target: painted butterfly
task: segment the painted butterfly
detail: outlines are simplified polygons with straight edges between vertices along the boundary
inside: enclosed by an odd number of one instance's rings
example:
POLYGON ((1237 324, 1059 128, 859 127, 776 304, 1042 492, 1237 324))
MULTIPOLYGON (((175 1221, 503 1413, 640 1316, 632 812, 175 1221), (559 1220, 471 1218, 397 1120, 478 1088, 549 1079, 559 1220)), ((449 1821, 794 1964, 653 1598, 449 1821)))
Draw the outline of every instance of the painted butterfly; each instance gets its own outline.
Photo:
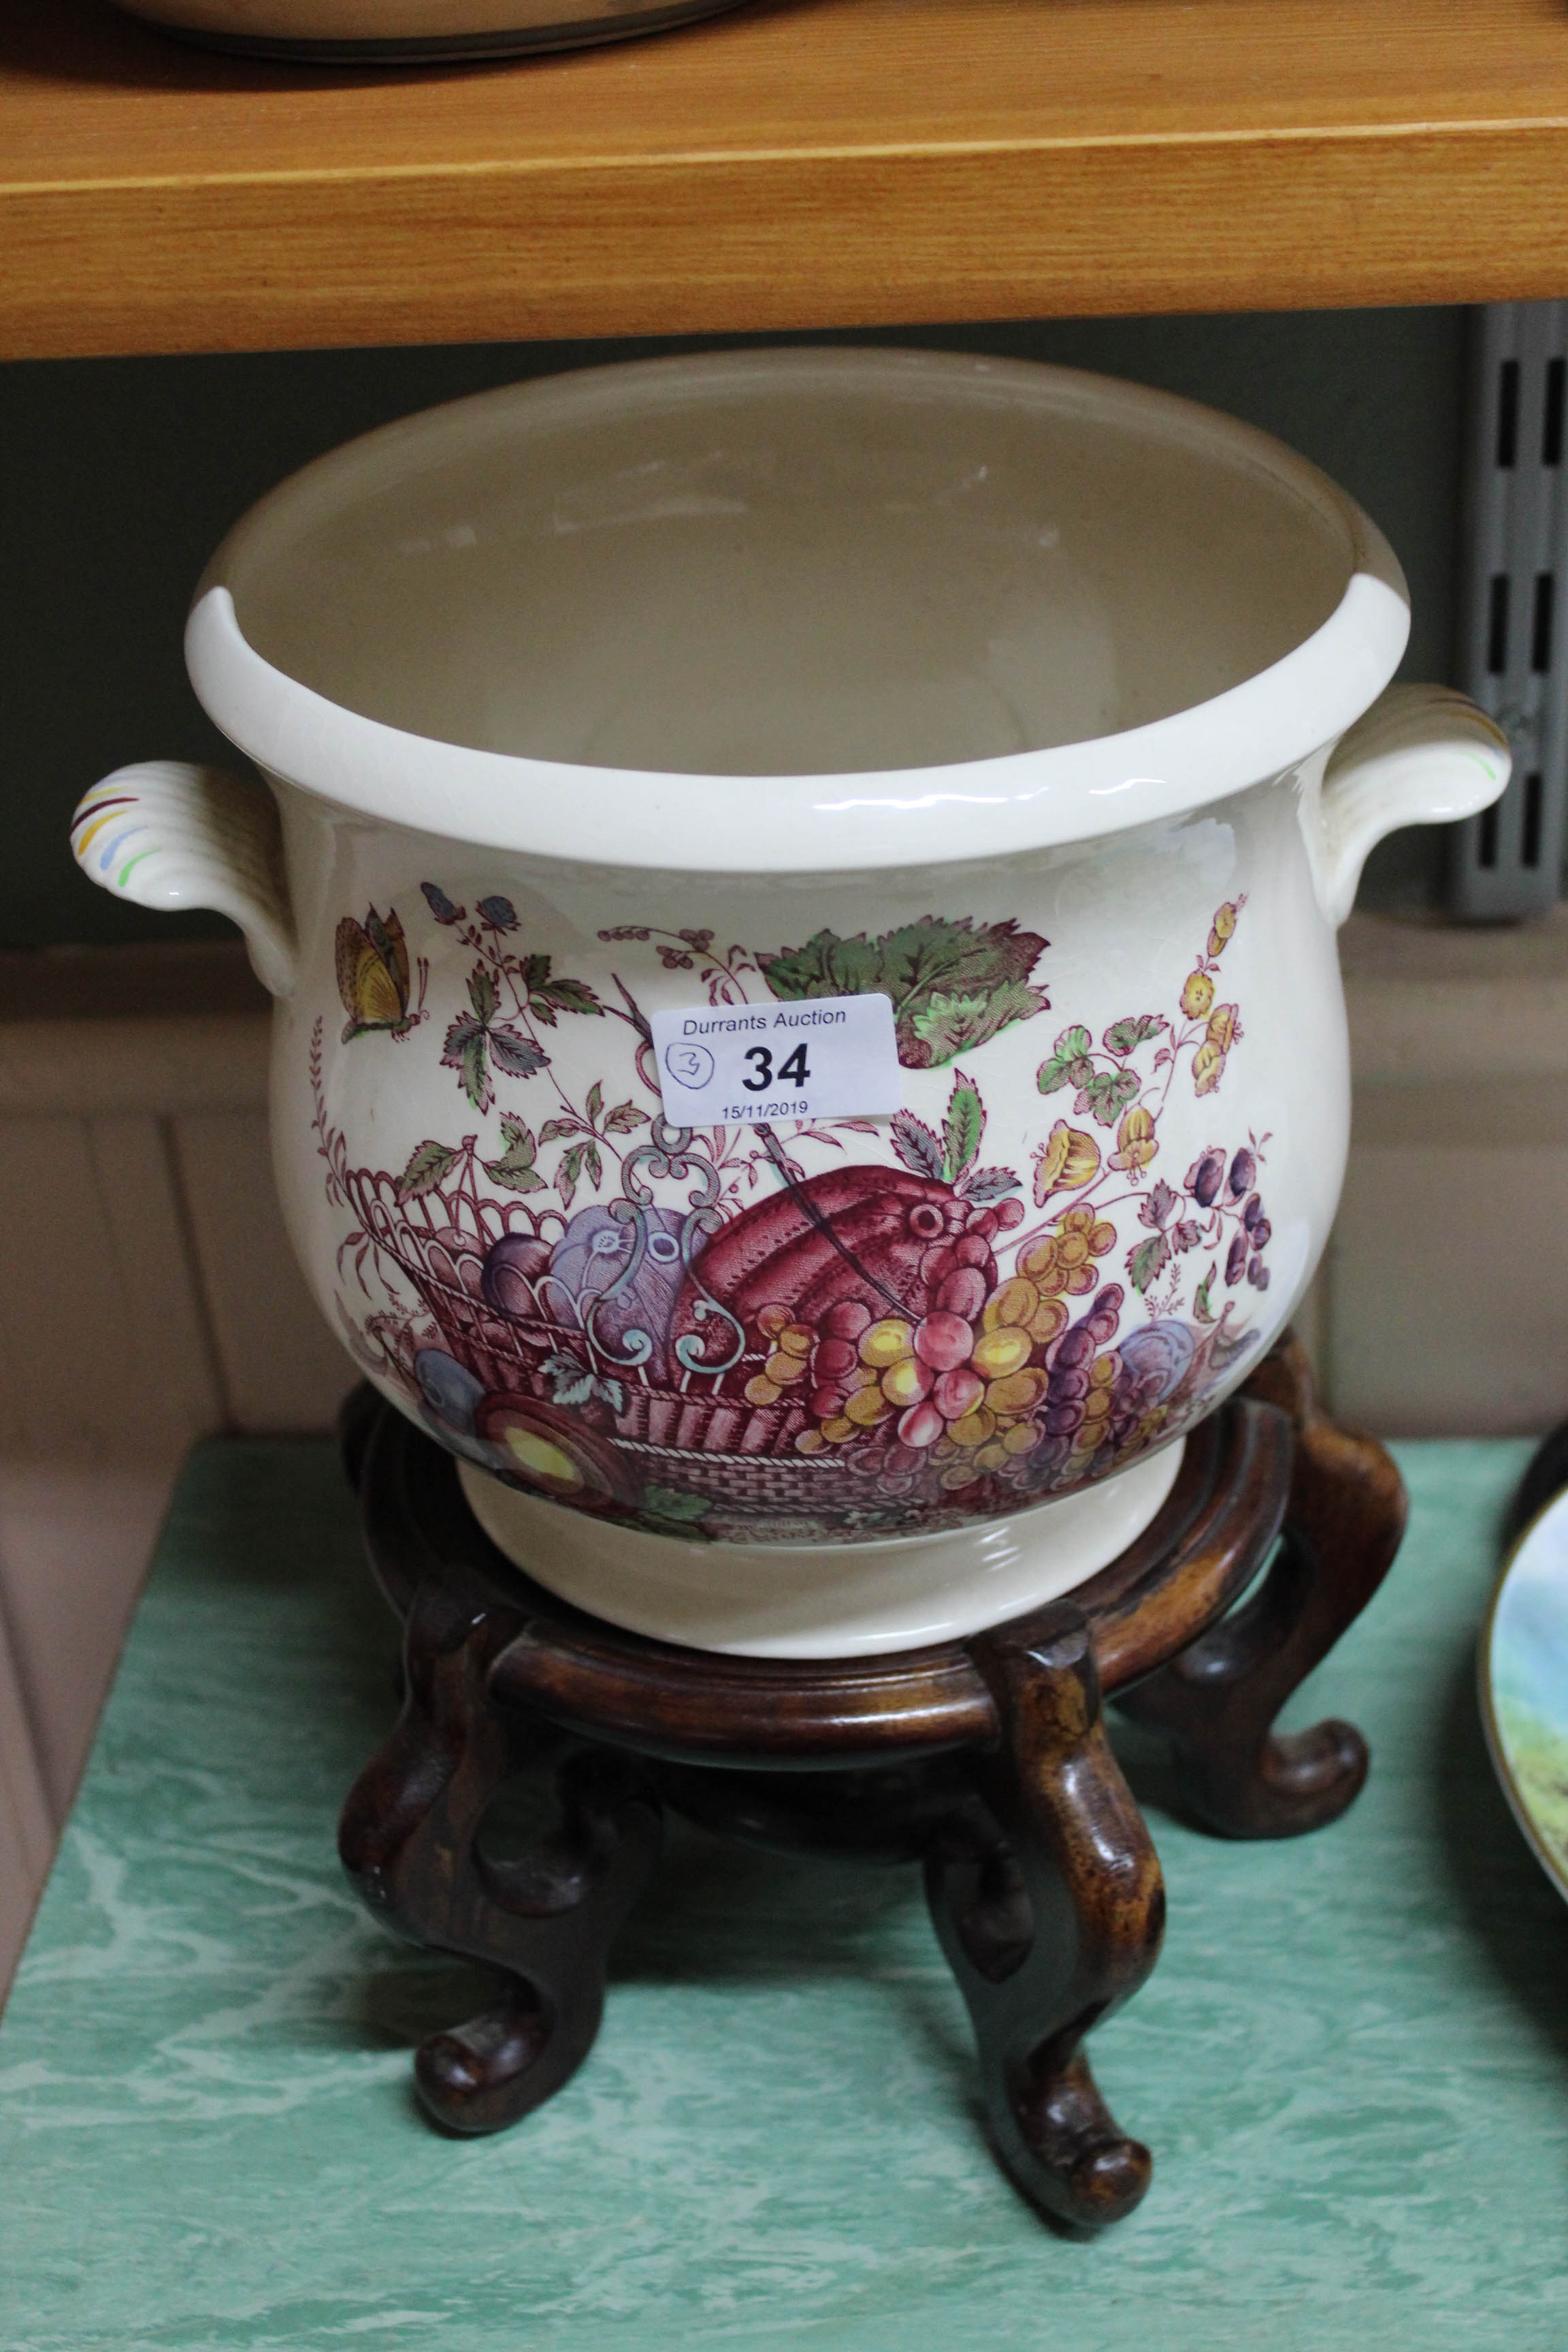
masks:
POLYGON ((425 1015, 409 1012, 410 966, 405 933, 395 909, 389 908, 384 919, 371 906, 363 925, 347 915, 339 923, 335 938, 336 975, 341 999, 349 1016, 342 1032, 343 1044, 368 1032, 384 1031, 397 1038, 406 1034, 425 1015))

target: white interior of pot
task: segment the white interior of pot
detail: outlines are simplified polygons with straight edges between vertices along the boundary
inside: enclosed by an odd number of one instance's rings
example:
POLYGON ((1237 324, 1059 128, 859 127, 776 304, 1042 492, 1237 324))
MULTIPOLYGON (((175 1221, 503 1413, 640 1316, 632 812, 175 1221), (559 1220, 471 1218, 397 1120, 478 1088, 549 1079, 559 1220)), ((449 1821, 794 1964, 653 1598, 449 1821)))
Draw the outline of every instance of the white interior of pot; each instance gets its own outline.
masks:
POLYGON ((1351 526, 1332 490, 1269 444, 1184 404, 1055 370, 870 353, 764 354, 605 372, 563 387, 520 387, 411 421, 326 459, 265 501, 218 558, 245 636, 272 665, 339 704, 395 727, 478 749, 615 768, 721 774, 810 774, 908 768, 983 759, 1121 731, 1204 702, 1281 658, 1330 618, 1354 569, 1351 526))

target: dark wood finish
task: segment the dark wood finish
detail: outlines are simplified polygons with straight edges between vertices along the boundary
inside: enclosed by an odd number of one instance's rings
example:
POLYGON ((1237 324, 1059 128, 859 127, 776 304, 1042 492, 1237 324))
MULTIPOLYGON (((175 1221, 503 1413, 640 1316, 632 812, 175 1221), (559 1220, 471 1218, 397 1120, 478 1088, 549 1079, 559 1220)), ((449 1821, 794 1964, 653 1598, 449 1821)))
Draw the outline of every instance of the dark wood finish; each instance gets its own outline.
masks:
POLYGON ((1092 1640, 1082 1610, 1065 1602, 1025 1634, 1009 1626, 975 1638, 968 1647, 991 1692, 1004 1731, 1001 1747, 974 1752, 975 1781, 998 1833, 974 1851, 954 1837, 970 1823, 960 1814, 931 1840, 925 1881, 934 1926, 974 2023, 987 2117, 1005 2167, 1027 2197, 1063 2223, 1091 2231, 1126 2215, 1142 2199, 1152 2172, 1149 2149, 1120 2131, 1099 2093, 1079 2046, 1085 2034, 1142 1985, 1157 1959, 1165 1913, 1163 1877, 1151 1838, 1106 1738, 1092 1640))
MULTIPOLYGON (((821 1766, 836 1754, 877 1755, 887 1762, 997 1738, 999 1727, 993 1696, 966 1648, 952 1643, 869 1658, 783 1662, 731 1657, 647 1641, 574 1612, 519 1577, 536 1612, 496 1661, 492 1681, 498 1699, 679 1760, 707 1753, 732 1764, 821 1766)), ((1254 1578, 1283 1519, 1290 1475, 1290 1437, 1277 1407, 1246 1400, 1198 1429, 1167 1503, 1145 1534, 1074 1597, 1091 1617, 1100 1682, 1112 1690, 1166 1659, 1229 1605, 1254 1578)), ((473 1527, 449 1459, 427 1454, 417 1465, 423 1523, 435 1543, 450 1545, 456 1517, 473 1527)))
POLYGON ((452 2131, 483 2134, 520 2119, 565 2083, 592 2046, 602 2017, 605 1962, 614 1937, 653 1870, 660 1844, 660 1811, 629 1762, 609 1748, 573 1746, 556 1766, 559 1827, 522 1857, 491 1858, 483 1848, 482 1823, 495 1796, 521 1770, 563 1746, 552 1727, 496 1706, 488 1693, 488 1671, 510 1628, 505 1609, 475 1605, 475 1594, 430 1578, 420 1585, 406 1620, 405 1708, 394 1734, 351 1791, 340 1823, 340 1852, 352 1883, 370 1908, 412 1939, 504 1969, 503 1996, 493 2008, 423 2042, 416 2057, 416 2085, 431 2116, 452 2131))
POLYGON ((1337 1431, 1315 1409, 1300 1353, 1288 1343, 1194 1436, 1167 1504, 1144 1537, 1068 1598, 963 1643, 861 1660, 780 1662, 728 1657, 646 1641, 563 1604, 502 1558, 467 1509, 450 1456, 365 1391, 344 1410, 344 1465, 360 1489, 367 1550, 405 1631, 405 1706, 396 1729, 350 1794, 340 1837, 345 1867, 370 1907, 412 1938, 491 1964, 503 1977, 497 2005, 420 2047, 415 2074, 426 2107, 448 2129, 482 2133, 520 2119, 570 2077, 597 2032, 609 1945, 656 1864, 663 1807, 762 1843, 923 1862, 933 1921, 975 2026, 987 2117, 1001 2161, 1023 2194, 1062 2226, 1090 2231, 1129 2212, 1147 2188, 1152 2158, 1104 2107, 1080 2046, 1087 2032, 1142 1984, 1158 1957, 1164 1895, 1152 1843, 1105 1736, 1101 1693, 1172 1734, 1184 1785, 1199 1817, 1230 1835, 1291 1834, 1342 1812, 1365 1778, 1365 1746, 1344 1724, 1283 1739, 1269 1729, 1279 1706, 1376 1589, 1403 1528, 1403 1490, 1382 1448, 1337 1431), (550 1776, 554 1824, 519 1855, 487 1832, 496 1798, 529 1769, 550 1776), (1257 1595, 1239 1601, 1274 1553, 1257 1595))
POLYGON ((1192 1641, 1164 1668, 1120 1701, 1124 1712, 1171 1735, 1182 1792, 1194 1813, 1210 1830, 1235 1837, 1275 1837, 1302 1833, 1338 1819, 1363 1786, 1370 1762, 1365 1742, 1352 1725, 1331 1718, 1297 1734, 1277 1735, 1270 1728, 1282 1706, 1369 1601, 1392 1563, 1405 1531, 1407 1499, 1396 1468, 1377 1441, 1338 1429, 1318 1408, 1304 1352, 1291 1338, 1268 1358, 1248 1386, 1289 1415, 1296 1439, 1289 1497, 1279 1551, 1257 1592, 1240 1609, 1192 1641))

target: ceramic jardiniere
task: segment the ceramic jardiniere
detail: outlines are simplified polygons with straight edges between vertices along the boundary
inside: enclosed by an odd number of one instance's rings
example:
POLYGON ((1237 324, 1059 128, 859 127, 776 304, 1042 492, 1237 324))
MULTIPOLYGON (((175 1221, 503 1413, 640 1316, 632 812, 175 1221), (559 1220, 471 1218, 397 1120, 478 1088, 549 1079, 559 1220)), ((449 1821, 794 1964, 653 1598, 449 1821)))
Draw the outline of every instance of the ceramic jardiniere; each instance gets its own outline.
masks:
POLYGON ((480 1520, 538 1578, 598 1613, 679 1642, 783 1655, 896 1648, 964 1633, 1072 1586, 1137 1535, 1170 1489, 1185 1433, 1246 1375, 1300 1297, 1330 1231, 1345 1157, 1350 1087, 1335 939, 1369 845, 1399 824, 1469 814, 1502 790, 1509 755, 1492 722, 1447 690, 1389 688, 1409 623, 1401 572, 1379 533, 1334 486, 1265 436, 1162 394, 1045 367, 927 354, 795 350, 609 368, 485 395, 376 433, 299 474, 237 526, 198 588, 186 646, 197 694, 267 784, 174 766, 124 769, 87 795, 74 837, 85 870, 143 904, 222 908, 277 1000, 272 1134, 289 1229, 323 1308, 370 1379, 455 1452, 480 1520))

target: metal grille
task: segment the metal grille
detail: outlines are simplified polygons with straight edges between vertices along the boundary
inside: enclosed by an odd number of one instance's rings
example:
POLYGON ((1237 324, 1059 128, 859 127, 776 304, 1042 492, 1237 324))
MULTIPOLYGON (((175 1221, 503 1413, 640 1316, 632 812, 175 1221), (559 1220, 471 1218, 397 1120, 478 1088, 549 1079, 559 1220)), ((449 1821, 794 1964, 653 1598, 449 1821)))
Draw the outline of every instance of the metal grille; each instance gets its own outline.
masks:
POLYGON ((1475 920, 1520 919, 1552 906, 1562 890, 1568 805, 1568 498, 1564 483, 1564 405, 1568 374, 1568 301, 1493 304, 1477 311, 1472 352, 1466 473, 1459 683, 1505 728, 1513 750, 1513 779, 1496 805, 1455 828, 1448 884, 1451 911, 1475 920))

